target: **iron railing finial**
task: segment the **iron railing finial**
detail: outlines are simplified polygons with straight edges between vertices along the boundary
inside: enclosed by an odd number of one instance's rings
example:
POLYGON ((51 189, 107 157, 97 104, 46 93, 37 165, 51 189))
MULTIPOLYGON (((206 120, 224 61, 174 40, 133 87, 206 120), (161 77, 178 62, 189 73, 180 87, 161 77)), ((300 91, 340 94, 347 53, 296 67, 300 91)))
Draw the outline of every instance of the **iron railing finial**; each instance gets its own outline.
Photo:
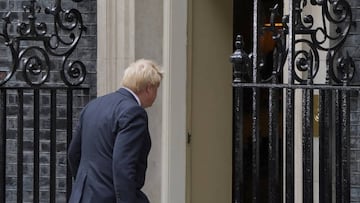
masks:
POLYGON ((241 35, 237 35, 235 43, 235 48, 236 48, 235 52, 231 55, 230 60, 233 65, 233 74, 234 78, 233 82, 236 83, 240 83, 246 81, 246 79, 249 75, 248 76, 248 72, 250 68, 250 59, 247 53, 245 52, 244 47, 243 37, 241 35))

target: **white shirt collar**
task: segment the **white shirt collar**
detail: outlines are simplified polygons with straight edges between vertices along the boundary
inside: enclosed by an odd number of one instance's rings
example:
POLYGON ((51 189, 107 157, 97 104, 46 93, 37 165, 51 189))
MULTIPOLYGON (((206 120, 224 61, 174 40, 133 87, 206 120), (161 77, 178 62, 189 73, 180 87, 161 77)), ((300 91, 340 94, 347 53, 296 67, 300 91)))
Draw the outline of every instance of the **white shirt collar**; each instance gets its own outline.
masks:
POLYGON ((123 88, 130 92, 135 98, 138 104, 141 106, 141 104, 140 100, 136 94, 130 89, 126 87, 121 87, 123 88))

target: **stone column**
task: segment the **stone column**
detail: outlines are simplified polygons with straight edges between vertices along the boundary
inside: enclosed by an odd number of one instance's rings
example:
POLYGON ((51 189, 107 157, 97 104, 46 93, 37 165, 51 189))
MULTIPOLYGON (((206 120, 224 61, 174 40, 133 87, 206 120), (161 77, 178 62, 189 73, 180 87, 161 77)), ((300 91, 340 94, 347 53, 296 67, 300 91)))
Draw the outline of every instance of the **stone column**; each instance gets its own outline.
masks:
POLYGON ((107 0, 105 1, 97 1, 98 11, 97 22, 98 36, 97 43, 98 47, 97 62, 97 85, 98 89, 97 92, 98 96, 102 95, 120 88, 120 83, 124 69, 135 59, 135 5, 134 1, 120 0, 107 0))

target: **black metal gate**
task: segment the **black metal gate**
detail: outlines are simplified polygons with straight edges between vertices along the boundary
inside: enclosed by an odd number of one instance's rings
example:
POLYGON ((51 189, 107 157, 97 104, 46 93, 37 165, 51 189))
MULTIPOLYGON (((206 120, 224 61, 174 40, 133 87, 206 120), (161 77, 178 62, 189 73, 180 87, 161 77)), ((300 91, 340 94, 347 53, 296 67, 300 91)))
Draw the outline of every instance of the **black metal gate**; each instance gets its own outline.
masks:
POLYGON ((350 202, 350 144, 351 130, 350 115, 352 106, 351 97, 356 99, 360 88, 354 81, 355 73, 355 64, 349 53, 342 48, 353 24, 350 4, 345 0, 288 0, 288 14, 277 18, 280 12, 277 4, 272 8, 269 22, 264 22, 261 14, 262 0, 253 0, 253 37, 252 54, 245 53, 242 36, 238 35, 235 44, 236 50, 230 58, 233 65, 233 84, 234 94, 233 117, 233 202, 288 202, 295 202, 295 199, 308 203, 316 200, 321 203, 336 202, 350 202), (263 35, 271 33, 271 42, 275 46, 270 56, 265 56, 261 49, 264 44, 263 35), (317 18, 313 12, 320 14, 317 18), (313 8, 309 13, 308 7, 313 8), (275 19, 282 19, 278 23, 275 19), (315 179, 319 178, 317 185, 315 179))
MULTIPOLYGON (((89 100, 89 87, 85 84, 86 68, 83 62, 72 56, 76 52, 76 48, 85 29, 81 13, 75 8, 63 9, 61 0, 52 1, 52 7, 43 9, 37 0, 30 0, 22 2, 24 19, 13 19, 11 11, 3 17, 2 28, 0 35, 0 47, 2 59, 0 63, 0 203, 11 202, 67 202, 71 189, 72 180, 67 167, 67 146, 72 136, 73 123, 83 104, 89 100)), ((72 0, 77 3, 82 0, 72 0)))

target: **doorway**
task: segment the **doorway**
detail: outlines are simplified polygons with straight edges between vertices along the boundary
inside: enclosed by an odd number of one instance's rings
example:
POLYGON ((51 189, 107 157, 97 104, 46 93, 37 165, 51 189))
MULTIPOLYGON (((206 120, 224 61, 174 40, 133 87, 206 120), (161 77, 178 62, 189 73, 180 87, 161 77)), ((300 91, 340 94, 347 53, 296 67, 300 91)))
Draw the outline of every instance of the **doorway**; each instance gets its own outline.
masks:
POLYGON ((231 202, 232 166, 232 70, 229 58, 232 52, 232 30, 233 32, 232 0, 219 1, 215 0, 198 0, 196 1, 189 1, 188 34, 188 83, 187 126, 189 134, 187 148, 187 202, 196 203, 205 202, 210 203, 231 202))

